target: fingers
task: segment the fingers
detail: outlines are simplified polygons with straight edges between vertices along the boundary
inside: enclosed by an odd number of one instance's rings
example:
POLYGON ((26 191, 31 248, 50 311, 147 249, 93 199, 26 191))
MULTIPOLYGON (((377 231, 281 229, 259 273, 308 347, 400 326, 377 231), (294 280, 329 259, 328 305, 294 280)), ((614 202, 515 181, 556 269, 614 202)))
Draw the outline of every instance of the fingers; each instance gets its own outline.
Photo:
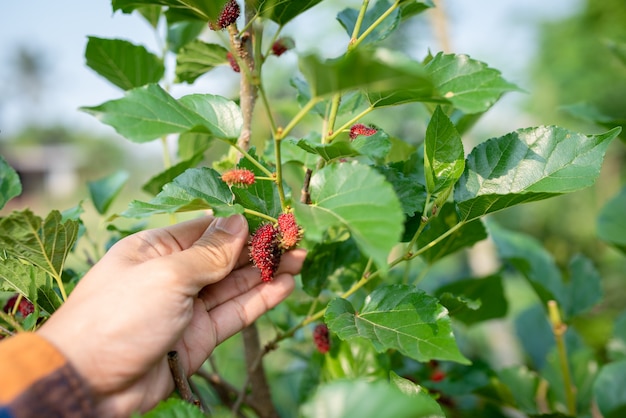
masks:
MULTIPOLYGON (((259 269, 249 265, 248 266, 232 271, 224 280, 204 288, 199 292, 199 297, 204 303, 207 311, 233 298, 245 293, 261 283, 259 269)), ((282 257, 281 262, 277 270, 276 275, 285 274, 295 275, 300 272, 306 253, 304 250, 295 250, 285 253, 282 257)))
POLYGON ((277 305, 291 293, 295 285, 292 274, 283 273, 277 275, 272 282, 266 283, 260 282, 245 293, 239 295, 216 307, 208 312, 211 321, 214 325, 216 344, 219 344, 252 323, 263 314, 277 305))
MULTIPOLYGON (((188 291, 192 294, 196 294, 206 285, 217 282, 229 274, 239 260, 248 235, 248 229, 246 219, 241 215, 234 215, 227 218, 219 218, 211 223, 190 247, 179 252, 175 252, 165 257, 158 258, 151 261, 156 264, 155 270, 164 269, 164 273, 176 281, 189 286, 188 291)), ((183 234, 176 235, 180 238, 188 240, 183 234)), ((183 232, 183 229, 182 229, 171 233, 183 232)))

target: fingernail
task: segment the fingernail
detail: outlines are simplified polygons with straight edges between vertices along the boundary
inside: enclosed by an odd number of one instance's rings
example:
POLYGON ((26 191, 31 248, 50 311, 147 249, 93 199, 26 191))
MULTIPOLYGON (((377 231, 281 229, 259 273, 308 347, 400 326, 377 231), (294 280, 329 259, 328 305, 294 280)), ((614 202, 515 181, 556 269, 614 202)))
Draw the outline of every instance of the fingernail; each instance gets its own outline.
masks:
POLYGON ((232 235, 237 234, 244 226, 244 220, 245 218, 241 215, 234 215, 224 218, 225 217, 218 218, 215 222, 215 229, 218 229, 232 235))

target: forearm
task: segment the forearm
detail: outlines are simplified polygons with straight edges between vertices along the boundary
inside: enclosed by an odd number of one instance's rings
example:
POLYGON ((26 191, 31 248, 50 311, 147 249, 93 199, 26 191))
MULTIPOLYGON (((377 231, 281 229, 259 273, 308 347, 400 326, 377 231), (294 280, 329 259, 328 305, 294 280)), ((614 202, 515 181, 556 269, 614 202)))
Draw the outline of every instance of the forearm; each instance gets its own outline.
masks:
POLYGON ((89 389, 81 377, 63 355, 51 344, 39 335, 32 333, 23 333, 0 342, 0 416, 7 416, 18 418, 51 416, 74 417, 93 417, 94 401, 89 389))

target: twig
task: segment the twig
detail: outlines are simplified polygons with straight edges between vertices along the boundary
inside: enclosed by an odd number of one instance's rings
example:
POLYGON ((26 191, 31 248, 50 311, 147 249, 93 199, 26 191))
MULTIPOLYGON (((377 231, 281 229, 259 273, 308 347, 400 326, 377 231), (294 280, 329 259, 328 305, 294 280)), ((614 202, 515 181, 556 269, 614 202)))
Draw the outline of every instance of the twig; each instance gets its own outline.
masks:
POLYGON ((311 198, 309 188, 312 174, 312 170, 307 168, 304 179, 303 184, 302 190, 301 191, 300 202, 306 204, 310 204, 311 202, 311 198))
POLYGON ((167 356, 168 364, 172 373, 172 374, 176 388, 182 399, 189 403, 196 405, 201 408, 200 404, 194 395, 189 384, 185 371, 177 351, 170 351, 167 356))
POLYGON ((568 411, 570 416, 576 416, 576 408, 575 389, 572 381, 564 338, 564 335, 567 329, 567 325, 563 323, 560 315, 558 306, 556 301, 552 300, 547 302, 549 318, 556 341, 560 367, 563 377, 564 390, 565 394, 568 411))

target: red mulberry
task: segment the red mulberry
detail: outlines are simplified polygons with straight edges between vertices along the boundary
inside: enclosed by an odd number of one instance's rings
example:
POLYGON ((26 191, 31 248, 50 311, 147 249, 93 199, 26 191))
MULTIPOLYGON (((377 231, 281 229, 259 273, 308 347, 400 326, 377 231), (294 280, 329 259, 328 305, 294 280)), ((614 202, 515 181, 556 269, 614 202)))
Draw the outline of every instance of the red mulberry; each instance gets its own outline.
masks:
POLYGON ((259 227, 252 236, 249 245, 249 250, 251 259, 254 265, 261 270, 261 278, 263 282, 271 282, 280 262, 282 252, 279 246, 278 237, 278 230, 273 224, 267 223, 259 227))
POLYGON ((377 133, 377 129, 372 127, 369 127, 365 125, 361 124, 354 124, 350 129, 350 131, 349 136, 351 140, 354 140, 357 136, 361 135, 366 136, 371 136, 377 133))
POLYGON ((292 38, 280 38, 273 43, 271 48, 272 52, 275 56, 280 56, 287 51, 294 48, 295 44, 292 38))
POLYGON ((240 67, 237 62, 232 53, 230 52, 228 52, 226 57, 231 67, 234 72, 240 73, 240 67))
POLYGON ((279 215, 277 220, 278 224, 279 238, 280 247, 286 250, 295 247, 302 237, 302 228, 297 223, 294 214, 290 212, 279 215))
POLYGON ((234 0, 229 0, 225 5, 220 14, 218 18, 217 22, 209 22, 208 27, 212 30, 216 31, 221 30, 232 24, 236 21, 240 14, 240 8, 238 3, 234 0))
POLYGON ((315 327, 313 334, 313 340, 316 347, 320 353, 324 354, 328 352, 330 348, 330 340, 328 327, 324 324, 320 324, 315 327))
POLYGON ((222 174, 222 180, 230 186, 236 185, 234 186, 242 187, 251 185, 255 183, 255 175, 252 171, 245 169, 234 169, 226 172, 222 174))
MULTIPOLYGON (((28 299, 21 297, 17 310, 24 318, 34 312, 34 306, 28 299)), ((12 311, 19 296, 20 295, 16 294, 9 299, 8 299, 3 309, 5 313, 12 311)))

